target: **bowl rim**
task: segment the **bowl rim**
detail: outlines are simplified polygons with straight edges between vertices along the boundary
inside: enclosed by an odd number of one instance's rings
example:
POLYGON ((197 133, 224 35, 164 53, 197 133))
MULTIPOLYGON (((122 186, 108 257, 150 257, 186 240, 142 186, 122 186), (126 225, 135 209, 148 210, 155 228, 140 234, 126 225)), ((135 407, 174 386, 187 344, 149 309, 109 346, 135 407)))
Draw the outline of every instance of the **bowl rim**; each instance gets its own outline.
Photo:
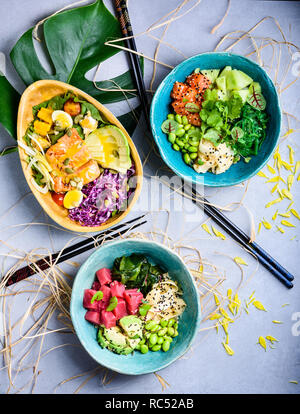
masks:
POLYGON ((202 319, 200 299, 196 283, 192 275, 187 266, 177 252, 173 251, 168 247, 158 242, 149 240, 145 240, 141 238, 129 238, 113 241, 108 241, 93 252, 81 265, 74 279, 72 287, 70 306, 70 313, 75 332, 81 344, 86 352, 100 365, 110 369, 121 374, 128 375, 142 375, 152 373, 160 370, 168 366, 184 355, 190 348, 195 339, 196 336, 199 331, 199 326, 202 319), (113 368, 108 364, 100 362, 94 356, 87 348, 82 338, 78 334, 78 325, 74 314, 75 310, 73 288, 76 287, 76 280, 79 280, 78 276, 81 270, 88 262, 93 260, 93 259, 101 248, 109 248, 109 246, 114 246, 131 241, 151 245, 155 245, 165 250, 170 254, 176 257, 182 264, 189 276, 189 279, 196 293, 196 320, 193 333, 184 350, 168 362, 155 369, 146 370, 140 373, 130 372, 125 372, 117 368, 113 368))
POLYGON ((161 81, 153 96, 150 109, 150 118, 151 130, 161 156, 164 161, 174 173, 190 183, 197 183, 209 187, 227 187, 234 186, 243 182, 247 181, 254 176, 267 164, 275 149, 278 143, 280 135, 282 119, 282 112, 278 93, 272 80, 263 67, 262 67, 256 62, 242 55, 228 52, 206 52, 194 55, 184 60, 174 67, 161 81), (190 175, 186 175, 179 171, 168 159, 165 155, 160 145, 159 145, 156 133, 157 129, 155 126, 154 115, 154 107, 157 100, 157 96, 164 87, 164 82, 176 71, 182 67, 188 62, 198 57, 206 56, 207 55, 220 55, 230 57, 234 56, 239 58, 248 62, 259 70, 269 79, 271 87, 274 92, 274 96, 276 101, 275 104, 278 108, 279 131, 274 142, 274 149, 267 158, 263 161, 261 165, 253 170, 247 177, 242 179, 237 179, 230 183, 223 182, 221 183, 211 183, 209 184, 205 183, 205 172, 196 177, 190 175))

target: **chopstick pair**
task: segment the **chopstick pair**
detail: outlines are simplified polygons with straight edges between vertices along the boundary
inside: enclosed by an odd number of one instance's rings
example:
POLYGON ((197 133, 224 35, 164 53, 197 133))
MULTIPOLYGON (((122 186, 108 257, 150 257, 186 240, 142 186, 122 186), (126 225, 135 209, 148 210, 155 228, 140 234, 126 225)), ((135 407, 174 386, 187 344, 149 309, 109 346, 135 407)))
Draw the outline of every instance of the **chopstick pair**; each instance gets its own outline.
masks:
MULTIPOLYGON (((210 205, 209 201, 197 193, 193 186, 188 186, 191 190, 192 196, 195 197, 193 201, 197 204, 199 198, 206 214, 235 240, 245 248, 267 269, 280 281, 288 288, 294 287, 291 281, 295 278, 285 269, 269 254, 256 243, 250 241, 250 237, 248 236, 219 210, 215 207, 210 205)), ((134 78, 148 127, 151 133, 150 119, 149 119, 147 97, 146 90, 142 74, 139 60, 137 55, 133 53, 127 52, 134 75, 134 78)), ((133 37, 133 33, 127 8, 126 0, 115 0, 116 13, 121 26, 122 33, 125 38, 124 42, 127 48, 137 52, 136 45, 133 37), (131 39, 126 39, 128 36, 131 39)))
POLYGON ((132 230, 146 223, 146 221, 139 222, 132 226, 130 225, 145 217, 145 214, 144 214, 104 232, 100 233, 93 237, 90 237, 69 247, 64 249, 63 253, 57 252, 50 256, 46 256, 36 262, 30 264, 19 269, 10 276, 6 282, 6 286, 9 286, 27 278, 40 271, 41 270, 46 270, 54 264, 58 264, 70 259, 91 249, 95 248, 95 244, 100 243, 107 239, 109 236, 109 240, 115 239, 124 234, 129 230, 132 230))

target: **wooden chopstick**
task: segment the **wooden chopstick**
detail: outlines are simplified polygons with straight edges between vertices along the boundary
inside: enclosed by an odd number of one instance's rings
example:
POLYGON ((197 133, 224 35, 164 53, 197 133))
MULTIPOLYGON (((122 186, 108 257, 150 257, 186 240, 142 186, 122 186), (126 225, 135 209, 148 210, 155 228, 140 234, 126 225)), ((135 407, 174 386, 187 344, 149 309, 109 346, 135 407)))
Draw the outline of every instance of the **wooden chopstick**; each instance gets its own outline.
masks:
MULTIPOLYGON (((209 201, 197 193, 193 186, 188 186, 191 190, 193 202, 197 204, 199 203, 203 208, 205 213, 211 218, 230 236, 244 247, 267 269, 280 281, 288 288, 292 288, 294 286, 291 282, 294 278, 294 276, 284 268, 268 253, 256 243, 250 241, 250 237, 246 235, 243 231, 224 215, 220 210, 215 207, 210 205, 209 201), (198 201, 200 197, 200 204, 198 201)), ((148 111, 147 96, 143 78, 141 74, 140 62, 136 54, 128 52, 128 54, 132 67, 137 88, 147 123, 147 125, 151 133, 151 129, 148 111)), ((133 35, 132 27, 130 21, 129 14, 127 9, 126 0, 115 0, 116 13, 121 26, 122 33, 125 38, 133 35)), ((137 51, 135 43, 133 38, 129 39, 124 39, 125 46, 129 49, 137 51)))
POLYGON ((93 248, 98 244, 106 239, 110 240, 116 238, 130 230, 132 230, 146 223, 146 221, 140 222, 132 226, 129 225, 144 217, 146 215, 142 215, 104 232, 98 233, 95 237, 90 237, 65 249, 61 255, 58 251, 51 256, 47 256, 34 263, 32 263, 19 269, 10 276, 6 282, 6 286, 9 286, 27 278, 40 271, 41 270, 45 270, 52 266, 52 264, 56 264, 61 263, 73 257, 83 253, 93 248), (124 229, 121 231, 117 230, 124 229))

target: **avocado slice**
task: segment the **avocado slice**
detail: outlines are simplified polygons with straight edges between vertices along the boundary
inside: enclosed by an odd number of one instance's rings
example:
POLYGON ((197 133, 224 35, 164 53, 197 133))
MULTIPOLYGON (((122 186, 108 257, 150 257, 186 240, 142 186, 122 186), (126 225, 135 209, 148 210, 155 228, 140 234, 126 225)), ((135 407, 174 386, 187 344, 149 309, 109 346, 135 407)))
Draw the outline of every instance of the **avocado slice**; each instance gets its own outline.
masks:
POLYGON ((133 348, 129 347, 128 345, 126 336, 122 333, 120 328, 116 326, 108 329, 104 327, 103 334, 104 336, 106 341, 108 341, 108 345, 107 348, 115 353, 127 355, 133 351, 133 348))
POLYGON ((133 339, 142 338, 142 336, 143 322, 137 316, 133 315, 129 315, 122 318, 119 320, 120 325, 126 334, 130 339, 133 339))
POLYGON ((109 344, 109 343, 103 335, 103 330, 100 328, 98 331, 98 335, 97 337, 99 345, 103 348, 107 348, 109 344))
POLYGON ((240 90, 247 87, 248 86, 253 82, 253 79, 242 71, 235 69, 234 69, 228 73, 226 77, 226 81, 227 89, 232 90, 240 90))
POLYGON ((111 125, 107 125, 94 131, 85 139, 85 143, 88 148, 93 159, 97 161, 103 168, 107 168, 115 170, 123 174, 125 174, 132 164, 129 145, 126 137, 122 131, 118 127, 111 125))

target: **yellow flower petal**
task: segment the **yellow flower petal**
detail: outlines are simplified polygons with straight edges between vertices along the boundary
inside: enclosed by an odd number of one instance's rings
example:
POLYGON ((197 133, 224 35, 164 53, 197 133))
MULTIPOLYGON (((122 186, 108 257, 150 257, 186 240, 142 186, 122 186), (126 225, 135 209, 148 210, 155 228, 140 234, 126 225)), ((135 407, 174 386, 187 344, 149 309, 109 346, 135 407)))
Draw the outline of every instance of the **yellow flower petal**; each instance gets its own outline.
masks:
POLYGON ((290 209, 290 211, 294 216, 300 220, 300 216, 298 212, 294 209, 290 209))
POLYGON ((277 189, 278 187, 278 183, 276 184, 275 185, 271 190, 272 195, 277 189))
POLYGON ((265 205, 265 208, 268 208, 277 203, 281 202, 282 200, 282 198, 278 198, 274 200, 273 200, 265 205))
POLYGON ((262 171, 261 172, 260 170, 257 174, 257 176, 265 178, 269 179, 268 178, 262 171))
POLYGON ((254 306, 259 310, 266 311, 266 310, 260 301, 256 300, 252 302, 253 306, 254 306))
POLYGON ((202 228, 209 234, 212 235, 212 233, 211 233, 209 228, 207 224, 203 223, 205 224, 202 224, 202 228))
POLYGON ((290 191, 292 185, 294 180, 294 175, 290 174, 287 178, 287 181, 288 191, 290 191))
POLYGON ((265 220, 262 221, 262 222, 265 228, 267 229, 271 229, 272 227, 272 225, 268 222, 265 220))
POLYGON ((262 336, 261 335, 258 339, 258 343, 265 349, 266 352, 266 341, 264 337, 262 336))
POLYGON ((286 170, 291 171, 292 171, 293 167, 293 165, 291 165, 284 161, 281 161, 282 166, 283 165, 286 170))
POLYGON ((269 171, 270 172, 272 173, 270 174, 275 174, 276 172, 274 168, 269 165, 267 165, 267 167, 269 171))
POLYGON ((215 293, 214 296, 215 304, 218 306, 220 303, 220 301, 217 295, 215 293))
POLYGON ((283 322, 276 320, 271 321, 276 324, 283 324, 283 322))
POLYGON ((282 191, 282 193, 284 196, 285 197, 291 200, 293 200, 293 196, 292 195, 288 190, 284 189, 280 190, 282 191))
POLYGON ((290 164, 293 164, 294 162, 294 151, 290 145, 288 145, 289 151, 289 160, 290 164))
POLYGON ((277 339, 270 335, 269 335, 267 336, 266 337, 267 341, 268 339, 273 345, 273 342, 279 342, 277 339))
POLYGON ((281 224, 288 227, 296 227, 296 226, 286 220, 281 220, 281 224))
POLYGON ((212 225, 211 227, 214 233, 217 237, 219 237, 224 240, 226 239, 226 236, 224 235, 214 227, 212 225))
POLYGON ((232 356, 233 354, 234 356, 234 352, 230 346, 224 342, 222 342, 223 345, 228 355, 232 356))
POLYGON ((240 257, 235 257, 234 260, 237 264, 244 265, 248 266, 248 264, 240 257))
POLYGON ((278 212, 278 208, 272 217, 272 220, 276 220, 278 212))
POLYGON ((282 233, 285 233, 285 230, 278 226, 276 226, 278 230, 282 233))
POLYGON ((297 172, 300 167, 300 161, 297 161, 295 165, 294 174, 295 176, 297 172))
POLYGON ((280 216, 288 218, 292 216, 291 215, 288 211, 287 213, 279 213, 280 216))
POLYGON ((260 233, 262 225, 261 221, 258 226, 258 235, 260 233))

